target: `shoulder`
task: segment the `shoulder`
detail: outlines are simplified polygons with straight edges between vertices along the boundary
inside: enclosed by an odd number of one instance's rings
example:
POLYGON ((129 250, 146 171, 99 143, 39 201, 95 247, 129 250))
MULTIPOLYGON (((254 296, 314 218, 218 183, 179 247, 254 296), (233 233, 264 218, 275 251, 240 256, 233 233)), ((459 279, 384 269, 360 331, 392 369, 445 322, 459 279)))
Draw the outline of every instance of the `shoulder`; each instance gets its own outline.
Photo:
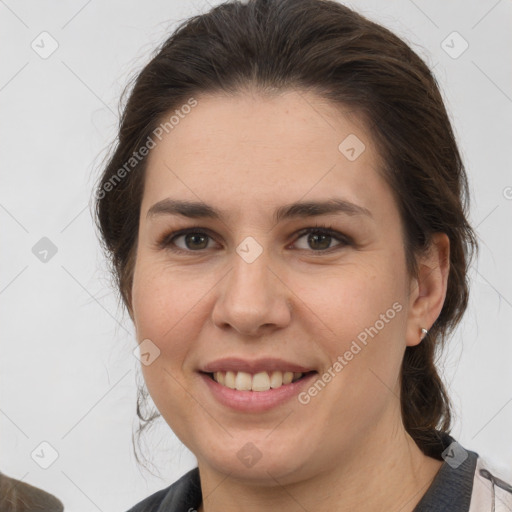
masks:
POLYGON ((493 466, 491 461, 478 457, 474 475, 470 509, 469 507, 469 512, 509 512, 512 508, 512 484, 503 480, 502 476, 493 466))
POLYGON ((512 487, 491 464, 489 460, 483 458, 476 452, 466 449, 446 432, 439 432, 440 446, 432 452, 435 457, 444 461, 433 481, 413 512, 439 512, 448 510, 452 512, 512 512, 512 487))
POLYGON ((196 467, 184 475, 178 480, 168 487, 157 492, 146 498, 128 510, 127 512, 175 512, 173 511, 188 512, 190 508, 193 510, 198 508, 202 500, 198 467, 196 467))
POLYGON ((128 512, 157 512, 159 509, 164 498, 168 493, 172 491, 173 484, 167 488, 159 491, 146 498, 130 508, 128 512))

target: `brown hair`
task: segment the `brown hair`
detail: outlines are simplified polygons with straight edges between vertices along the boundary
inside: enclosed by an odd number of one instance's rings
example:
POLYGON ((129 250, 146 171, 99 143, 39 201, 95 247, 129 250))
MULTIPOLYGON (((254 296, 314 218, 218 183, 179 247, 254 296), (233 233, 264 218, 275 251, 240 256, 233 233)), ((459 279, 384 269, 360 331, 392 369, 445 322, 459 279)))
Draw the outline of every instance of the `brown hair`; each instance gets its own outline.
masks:
POLYGON ((53 512, 63 512, 64 508, 63 503, 55 496, 41 489, 22 481, 8 476, 0 472, 0 510, 3 512, 32 512, 36 511, 53 512))
MULTIPOLYGON (((374 138, 384 163, 381 172, 393 192, 401 215, 407 268, 410 276, 417 276, 417 256, 429 249, 432 233, 445 232, 450 239, 450 267, 445 301, 439 317, 419 345, 406 348, 401 371, 401 410, 405 428, 425 454, 433 456, 439 444, 439 430, 449 431, 451 422, 450 401, 434 364, 438 349, 459 322, 467 306, 469 293, 467 271, 478 243, 466 216, 470 204, 466 173, 436 80, 426 64, 405 42, 388 30, 346 7, 331 0, 250 0, 244 3, 231 0, 183 22, 158 50, 153 58, 136 77, 121 118, 117 144, 107 163, 96 190, 96 219, 121 297, 131 314, 131 294, 146 157, 132 160, 133 168, 127 170, 126 165, 155 132, 164 117, 195 95, 210 93, 238 94, 251 87, 262 93, 295 89, 312 91, 335 104, 354 110, 364 119, 374 138)), ((152 421, 141 414, 140 399, 147 397, 147 392, 139 390, 137 413, 142 421, 152 421)))

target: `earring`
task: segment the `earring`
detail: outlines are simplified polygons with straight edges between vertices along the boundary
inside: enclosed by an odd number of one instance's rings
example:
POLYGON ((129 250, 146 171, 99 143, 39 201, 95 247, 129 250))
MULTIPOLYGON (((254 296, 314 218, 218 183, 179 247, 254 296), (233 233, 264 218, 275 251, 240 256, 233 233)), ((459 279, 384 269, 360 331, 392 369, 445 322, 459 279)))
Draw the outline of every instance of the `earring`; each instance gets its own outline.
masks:
POLYGON ((428 333, 428 330, 424 328, 421 328, 422 333, 421 340, 423 340, 428 333))

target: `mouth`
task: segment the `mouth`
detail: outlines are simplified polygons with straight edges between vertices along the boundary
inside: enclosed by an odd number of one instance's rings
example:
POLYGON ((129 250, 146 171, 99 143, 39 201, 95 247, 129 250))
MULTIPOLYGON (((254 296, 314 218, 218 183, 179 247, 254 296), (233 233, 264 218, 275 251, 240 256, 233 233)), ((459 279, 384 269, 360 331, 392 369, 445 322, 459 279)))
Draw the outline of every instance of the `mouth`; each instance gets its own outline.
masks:
POLYGON ((299 381, 308 377, 312 374, 318 373, 316 371, 300 372, 282 371, 276 370, 266 371, 262 371, 255 373, 251 373, 243 371, 230 371, 201 372, 212 380, 224 387, 238 391, 244 391, 263 392, 281 388, 299 381))

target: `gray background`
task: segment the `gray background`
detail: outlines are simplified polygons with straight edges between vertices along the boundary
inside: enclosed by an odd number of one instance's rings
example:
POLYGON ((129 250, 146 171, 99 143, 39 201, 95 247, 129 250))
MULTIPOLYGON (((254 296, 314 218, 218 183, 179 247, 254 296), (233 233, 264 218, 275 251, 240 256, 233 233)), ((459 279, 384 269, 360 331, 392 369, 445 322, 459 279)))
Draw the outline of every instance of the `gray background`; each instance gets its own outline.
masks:
MULTIPOLYGON (((88 204, 107 147, 115 135, 119 94, 130 76, 146 62, 150 53, 180 20, 207 10, 209 3, 178 1, 0 1, 0 99, 1 109, 0 270, 1 388, 0 407, 0 471, 57 494, 69 511, 123 511, 147 495, 166 486, 195 465, 195 459, 161 420, 145 439, 161 475, 160 479, 136 467, 130 437, 135 424, 135 383, 141 377, 137 359, 131 354, 136 342, 130 320, 117 305, 106 266, 97 241, 88 204), (43 262, 31 250, 44 236, 51 240, 58 252, 43 262), (40 52, 51 49, 49 36, 39 36, 46 30, 59 45, 55 53, 44 59, 30 46, 34 40, 40 52), (59 456, 47 470, 34 461, 50 463, 52 450, 39 443, 48 442, 59 456)), ((400 34, 434 69, 445 98, 470 178, 472 201, 470 218, 479 235, 482 253, 471 269, 472 297, 465 317, 440 363, 455 407, 456 421, 452 434, 462 445, 487 457, 508 480, 512 480, 512 270, 512 178, 511 167, 512 59, 511 0, 447 1, 404 0, 384 2, 366 0, 346 4, 400 34), (455 59, 447 53, 441 43, 455 30, 470 44, 467 50, 455 59)), ((458 53, 464 41, 450 37, 447 42, 458 53)))

